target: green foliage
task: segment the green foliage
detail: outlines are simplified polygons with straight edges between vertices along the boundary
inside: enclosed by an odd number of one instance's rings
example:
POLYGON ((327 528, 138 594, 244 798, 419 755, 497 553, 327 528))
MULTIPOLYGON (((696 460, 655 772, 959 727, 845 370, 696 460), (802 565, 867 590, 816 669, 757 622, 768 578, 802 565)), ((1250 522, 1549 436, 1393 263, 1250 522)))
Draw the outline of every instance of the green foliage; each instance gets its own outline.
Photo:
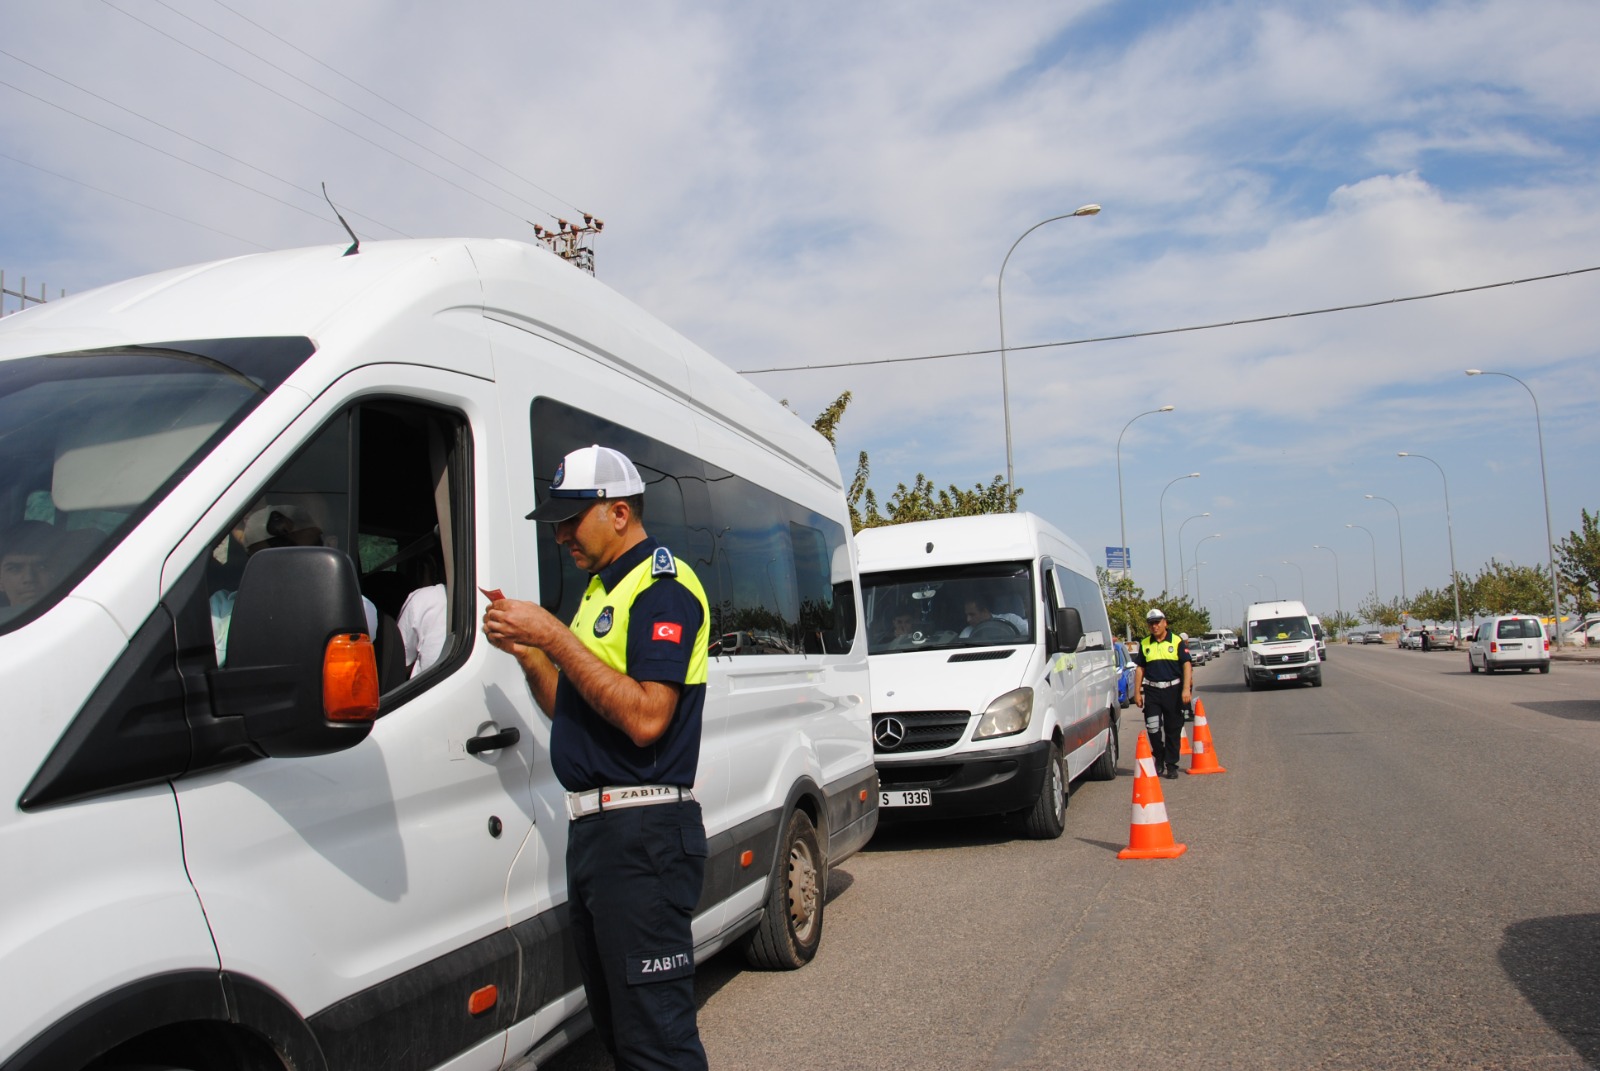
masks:
POLYGON ((1387 628, 1394 628, 1400 625, 1406 608, 1398 597, 1385 602, 1369 595, 1358 609, 1360 619, 1387 628))
POLYGON ((1587 613, 1600 609, 1600 510, 1592 514, 1584 508, 1580 527, 1558 543, 1556 549, 1557 566, 1561 576, 1565 602, 1565 592, 1571 592, 1578 612, 1587 613))
POLYGON ((1321 620, 1328 639, 1333 639, 1354 628, 1360 623, 1360 619, 1353 613, 1336 613, 1318 616, 1321 620))
POLYGON ((1160 608, 1166 614, 1170 630, 1189 636, 1198 636, 1213 629, 1209 613, 1193 604, 1191 598, 1164 592, 1154 597, 1149 596, 1129 577, 1116 578, 1105 567, 1097 567, 1096 572, 1107 606, 1113 633, 1136 640, 1149 633, 1144 616, 1152 606, 1160 608))
MULTIPOLYGON (((860 451, 856 470, 846 491, 846 502, 850 513, 853 533, 872 527, 950 517, 1016 512, 1022 488, 1007 488, 1003 476, 997 474, 988 485, 980 483, 967 490, 952 484, 942 489, 924 474, 918 473, 912 486, 900 483, 880 506, 879 495, 869 486, 870 466, 867 451, 860 451)), ((845 391, 812 422, 814 429, 836 447, 836 431, 852 398, 851 392, 845 391)))
POLYGON ((1467 613, 1470 593, 1471 612, 1480 616, 1504 614, 1516 612, 1543 615, 1549 613, 1551 593, 1548 573, 1544 569, 1491 560, 1469 583, 1462 583, 1462 613, 1467 613))
MULTIPOLYGON (((1408 609, 1409 615, 1422 621, 1441 622, 1454 621, 1456 615, 1454 587, 1447 585, 1438 590, 1426 588, 1412 596, 1408 609)), ((1464 618, 1471 618, 1470 594, 1467 584, 1463 584, 1461 610, 1464 618)))

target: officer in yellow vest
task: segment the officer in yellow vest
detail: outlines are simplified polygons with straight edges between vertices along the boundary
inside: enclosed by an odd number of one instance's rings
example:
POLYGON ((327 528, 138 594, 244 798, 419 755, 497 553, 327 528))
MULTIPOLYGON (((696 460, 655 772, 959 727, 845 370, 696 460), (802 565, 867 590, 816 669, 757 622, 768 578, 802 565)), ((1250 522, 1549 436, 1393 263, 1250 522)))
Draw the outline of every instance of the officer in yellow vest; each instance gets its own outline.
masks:
POLYGON ((1144 709, 1147 735, 1160 776, 1171 780, 1177 776, 1185 709, 1190 705, 1192 693, 1192 663, 1185 639, 1169 632, 1168 623, 1163 611, 1152 606, 1145 617, 1152 634, 1142 639, 1132 657, 1135 664, 1134 703, 1144 709))
POLYGON ((569 827, 567 865, 570 916, 593 1025, 620 1068, 706 1068, 706 1057, 697 1032, 691 917, 701 895, 707 848, 700 805, 694 797, 708 661, 710 614, 703 588, 691 569, 646 533, 642 520, 644 484, 631 460, 616 450, 596 445, 568 453, 553 478, 550 497, 528 516, 555 525, 555 539, 592 578, 569 628, 535 603, 497 599, 484 614, 483 633, 494 646, 517 657, 536 702, 552 717, 550 750, 553 770, 568 794, 569 827))

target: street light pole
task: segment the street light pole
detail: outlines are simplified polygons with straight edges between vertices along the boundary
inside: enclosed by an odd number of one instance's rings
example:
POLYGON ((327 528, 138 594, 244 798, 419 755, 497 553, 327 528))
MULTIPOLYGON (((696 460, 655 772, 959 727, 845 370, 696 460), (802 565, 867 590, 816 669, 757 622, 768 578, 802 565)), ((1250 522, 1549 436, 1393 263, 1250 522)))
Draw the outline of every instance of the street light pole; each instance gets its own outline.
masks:
POLYGON ((1274 597, 1274 601, 1281 601, 1277 584, 1274 578, 1266 574, 1257 574, 1259 578, 1267 579, 1273 584, 1274 597))
POLYGON ((1281 563, 1289 565, 1297 569, 1300 574, 1300 582, 1302 594, 1302 603, 1305 603, 1305 581, 1303 568, 1296 563, 1286 560, 1281 560, 1281 563))
POLYGON ((1186 595, 1184 560, 1182 553, 1183 529, 1188 523, 1195 519, 1210 517, 1210 511, 1190 517, 1180 524, 1179 535, 1180 565, 1180 589, 1182 594, 1186 595))
POLYGON ((1199 562, 1198 557, 1200 546, 1208 540, 1222 537, 1222 533, 1214 533, 1197 541, 1194 557, 1196 562, 1195 571, 1196 586, 1195 605, 1198 609, 1201 601, 1200 592, 1200 583, 1199 562))
POLYGON ((1035 224, 1016 239, 1003 260, 997 283, 997 300, 1000 328, 1003 405, 1006 452, 1006 484, 1008 493, 1014 488, 1014 479, 1011 422, 1009 399, 1007 361, 1003 307, 1003 284, 1004 272, 1011 255, 1023 239, 1041 226, 1061 219, 1096 215, 1102 210, 1099 204, 1087 204, 1072 212, 1048 218, 1035 224))
POLYGON ((1547 533, 1547 550, 1552 587, 1554 634, 1559 643, 1560 635, 1559 582, 1553 552, 1553 533, 1542 429, 1542 420, 1536 395, 1526 383, 1517 377, 1506 373, 1473 369, 1467 369, 1466 373, 1469 377, 1480 375, 1495 375, 1510 379, 1522 385, 1529 394, 1534 404, 1539 445, 1540 461, 1547 533))
POLYGON ((1174 411, 1173 405, 1164 405, 1155 410, 1143 412, 1130 419, 1123 427, 1117 439, 1116 454, 1117 476, 1119 503, 1120 547, 1125 560, 1124 572, 1131 575, 1131 563, 1126 537, 1122 476, 1120 464, 1120 448, 1123 436, 1131 424, 1142 416, 1174 411))
POLYGON ((1375 607, 1379 604, 1380 600, 1378 592, 1378 579, 1376 557, 1376 548, 1375 537, 1371 531, 1363 526, 1355 524, 1346 524, 1347 528, 1359 529, 1367 533, 1371 542, 1373 569, 1373 596, 1375 607))
POLYGON ((1163 565, 1163 593, 1170 593, 1170 582, 1167 567, 1164 521, 1164 497, 1167 490, 1174 484, 1184 479, 1200 477, 1200 473, 1196 472, 1187 474, 1173 479, 1164 487, 1158 502, 1158 511, 1160 515, 1163 565))
POLYGON ((1342 594, 1339 571, 1339 559, 1336 551, 1329 547, 1322 545, 1313 545, 1313 549, 1323 549, 1334 555, 1336 579, 1336 606, 1339 616, 1342 621, 1342 594))
POLYGON ((1449 502, 1447 477, 1441 465, 1435 460, 1425 455, 1401 451, 1396 454, 1400 457, 1416 457, 1431 462, 1440 472, 1444 488, 1445 509, 1447 521, 1447 538, 1449 549, 1454 599, 1456 636, 1460 636, 1461 615, 1459 593, 1459 579, 1456 569, 1453 544, 1453 527, 1449 502))
POLYGON ((1408 601, 1408 596, 1404 568, 1403 529, 1401 522, 1401 515, 1396 504, 1384 497, 1366 493, 1364 497, 1370 500, 1379 500, 1388 503, 1394 510, 1396 517, 1400 559, 1401 598, 1402 608, 1402 627, 1404 626, 1406 614, 1406 605, 1408 601))

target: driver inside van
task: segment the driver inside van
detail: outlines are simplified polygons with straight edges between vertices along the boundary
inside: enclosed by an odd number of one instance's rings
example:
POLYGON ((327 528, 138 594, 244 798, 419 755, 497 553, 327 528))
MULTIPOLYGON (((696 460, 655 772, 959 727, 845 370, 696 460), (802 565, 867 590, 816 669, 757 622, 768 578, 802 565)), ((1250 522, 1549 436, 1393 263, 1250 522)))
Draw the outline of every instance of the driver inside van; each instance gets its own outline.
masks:
POLYGON ((1016 635, 1025 637, 1028 633, 1027 621, 1018 615, 1005 612, 994 614, 988 596, 980 594, 973 597, 968 598, 964 605, 965 618, 967 625, 958 636, 962 639, 972 638, 982 625, 992 621, 999 621, 1015 630, 1016 635))

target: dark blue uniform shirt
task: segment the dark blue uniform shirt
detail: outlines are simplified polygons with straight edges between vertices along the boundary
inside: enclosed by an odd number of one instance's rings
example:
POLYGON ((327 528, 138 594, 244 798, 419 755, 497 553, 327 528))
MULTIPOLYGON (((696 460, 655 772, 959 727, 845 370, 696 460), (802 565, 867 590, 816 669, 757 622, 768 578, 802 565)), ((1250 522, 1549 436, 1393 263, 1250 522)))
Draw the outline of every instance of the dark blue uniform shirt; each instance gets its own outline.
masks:
MULTIPOLYGON (((552 765, 559 782, 570 792, 612 786, 663 784, 693 787, 700 749, 705 686, 683 684, 703 616, 700 602, 677 578, 662 576, 638 594, 628 618, 627 674, 636 680, 678 683, 682 686, 676 709, 664 734, 652 744, 638 748, 629 737, 597 714, 563 673, 558 679, 550 744, 552 765), (681 643, 653 640, 654 626, 661 621, 681 625, 681 643)), ((609 591, 636 566, 650 558, 660 543, 648 538, 597 573, 604 588, 609 591)))

